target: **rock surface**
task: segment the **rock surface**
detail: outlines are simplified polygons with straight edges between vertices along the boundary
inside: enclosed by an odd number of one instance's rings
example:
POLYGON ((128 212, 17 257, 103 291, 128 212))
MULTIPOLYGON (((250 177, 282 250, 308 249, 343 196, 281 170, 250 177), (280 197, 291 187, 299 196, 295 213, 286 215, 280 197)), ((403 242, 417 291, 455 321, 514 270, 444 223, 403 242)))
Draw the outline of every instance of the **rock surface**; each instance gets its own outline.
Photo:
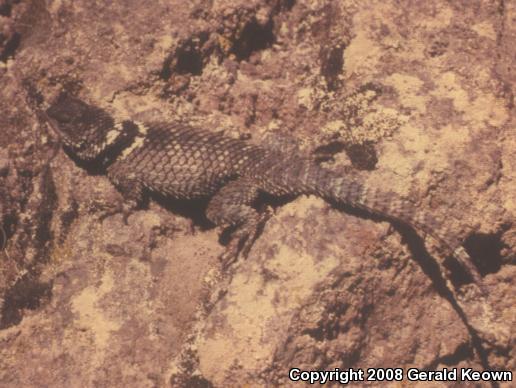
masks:
POLYGON ((462 367, 516 371, 513 329, 516 325, 516 177, 514 99, 514 54, 516 6, 513 2, 394 2, 258 0, 248 1, 127 1, 121 2, 2 0, 0 4, 0 289, 0 386, 254 386, 289 385, 288 372, 293 366, 304 370, 388 367, 431 369, 462 367), (141 119, 176 119, 298 152, 314 153, 327 166, 412 198, 422 211, 448 217, 450 224, 464 229, 465 245, 483 276, 488 295, 477 295, 460 267, 407 232, 332 207, 317 198, 303 197, 278 207, 246 260, 240 260, 230 271, 222 272, 217 258, 224 250, 216 231, 202 217, 204 203, 183 204, 159 199, 131 216, 127 226, 118 213, 101 220, 103 212, 123 200, 106 178, 79 167, 61 150, 54 134, 38 119, 31 105, 50 102, 61 89, 68 89, 115 113, 141 119))

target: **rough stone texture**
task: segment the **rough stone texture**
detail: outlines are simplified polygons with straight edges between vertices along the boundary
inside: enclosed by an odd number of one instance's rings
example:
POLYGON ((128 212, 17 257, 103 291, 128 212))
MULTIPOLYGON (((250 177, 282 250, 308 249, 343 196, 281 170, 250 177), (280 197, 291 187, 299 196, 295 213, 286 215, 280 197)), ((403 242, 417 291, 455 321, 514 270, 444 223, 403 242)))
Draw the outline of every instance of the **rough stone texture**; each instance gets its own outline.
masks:
POLYGON ((0 386, 74 386, 259 385, 288 384, 288 368, 318 369, 384 367, 422 368, 465 367, 516 370, 516 358, 511 329, 515 327, 516 173, 516 138, 513 95, 516 30, 516 4, 506 1, 365 2, 349 1, 128 1, 121 2, 0 0, 0 343, 0 386), (161 199, 131 216, 126 226, 118 214, 99 221, 100 214, 122 199, 106 178, 80 168, 59 148, 55 137, 37 118, 27 101, 50 100, 64 87, 110 110, 136 118, 180 118, 190 123, 270 142, 274 146, 321 154, 329 168, 346 168, 347 173, 415 199, 422 210, 449 217, 451 222, 479 228, 466 235, 466 246, 483 275, 488 293, 485 299, 474 294, 459 266, 421 248, 411 236, 376 222, 342 212, 315 198, 301 198, 278 207, 246 260, 222 274, 217 258, 225 249, 202 215, 202 204, 171 203, 161 199))

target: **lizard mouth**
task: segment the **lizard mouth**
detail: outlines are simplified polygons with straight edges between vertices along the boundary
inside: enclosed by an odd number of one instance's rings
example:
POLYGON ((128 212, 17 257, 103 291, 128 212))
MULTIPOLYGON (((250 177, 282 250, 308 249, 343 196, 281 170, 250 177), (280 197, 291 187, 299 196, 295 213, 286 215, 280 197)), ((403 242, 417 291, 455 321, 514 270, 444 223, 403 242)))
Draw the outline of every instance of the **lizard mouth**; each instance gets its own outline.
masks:
POLYGON ((59 140, 67 146, 72 148, 73 144, 68 135, 64 131, 60 129, 59 125, 59 121, 49 116, 47 112, 43 113, 43 117, 47 123, 52 132, 57 136, 59 140))
POLYGON ((59 125, 57 120, 51 117, 48 113, 44 113, 44 117, 50 128, 62 139, 66 138, 66 137, 63 132, 59 129, 59 125))

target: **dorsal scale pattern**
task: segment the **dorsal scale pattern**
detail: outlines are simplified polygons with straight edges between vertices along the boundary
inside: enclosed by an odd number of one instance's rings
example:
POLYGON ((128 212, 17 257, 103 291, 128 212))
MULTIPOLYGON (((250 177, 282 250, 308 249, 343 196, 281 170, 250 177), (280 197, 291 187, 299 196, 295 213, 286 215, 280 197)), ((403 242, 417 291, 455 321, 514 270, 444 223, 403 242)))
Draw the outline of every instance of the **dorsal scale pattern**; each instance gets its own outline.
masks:
POLYGON ((418 213, 415 206, 409 201, 401 198, 393 192, 369 188, 353 179, 322 168, 310 159, 291 153, 286 154, 248 143, 242 140, 229 138, 220 133, 190 127, 182 123, 140 122, 126 120, 118 123, 108 112, 65 93, 47 110, 47 114, 68 148, 81 159, 100 162, 105 168, 108 176, 124 195, 132 206, 141 202, 144 189, 179 199, 210 198, 206 213, 209 219, 219 226, 238 226, 228 250, 227 257, 233 260, 241 249, 245 253, 249 250, 259 225, 266 220, 269 214, 257 212, 252 206, 260 191, 275 196, 307 194, 317 195, 330 202, 350 205, 390 219, 400 221, 428 234, 438 241, 446 255, 455 255, 477 283, 481 283, 481 277, 465 251, 443 222, 439 222, 430 216, 418 213))

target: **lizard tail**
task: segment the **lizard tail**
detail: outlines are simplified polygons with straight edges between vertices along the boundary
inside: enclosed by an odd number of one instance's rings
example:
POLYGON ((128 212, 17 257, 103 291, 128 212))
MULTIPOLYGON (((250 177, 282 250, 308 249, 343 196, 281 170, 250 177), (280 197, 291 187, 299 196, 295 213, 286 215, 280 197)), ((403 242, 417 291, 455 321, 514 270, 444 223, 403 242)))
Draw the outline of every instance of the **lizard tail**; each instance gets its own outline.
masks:
POLYGON ((309 194, 315 194, 330 202, 346 205, 359 209, 386 219, 400 222, 428 235, 436 241, 445 256, 453 256, 469 274, 474 282, 480 286, 482 282, 482 278, 476 267, 462 245, 457 235, 451 228, 453 223, 438 219, 427 213, 418 211, 418 205, 409 200, 401 197, 395 192, 368 187, 352 177, 341 176, 334 172, 312 165, 311 167, 305 166, 307 172, 301 176, 302 186, 300 191, 309 194))

